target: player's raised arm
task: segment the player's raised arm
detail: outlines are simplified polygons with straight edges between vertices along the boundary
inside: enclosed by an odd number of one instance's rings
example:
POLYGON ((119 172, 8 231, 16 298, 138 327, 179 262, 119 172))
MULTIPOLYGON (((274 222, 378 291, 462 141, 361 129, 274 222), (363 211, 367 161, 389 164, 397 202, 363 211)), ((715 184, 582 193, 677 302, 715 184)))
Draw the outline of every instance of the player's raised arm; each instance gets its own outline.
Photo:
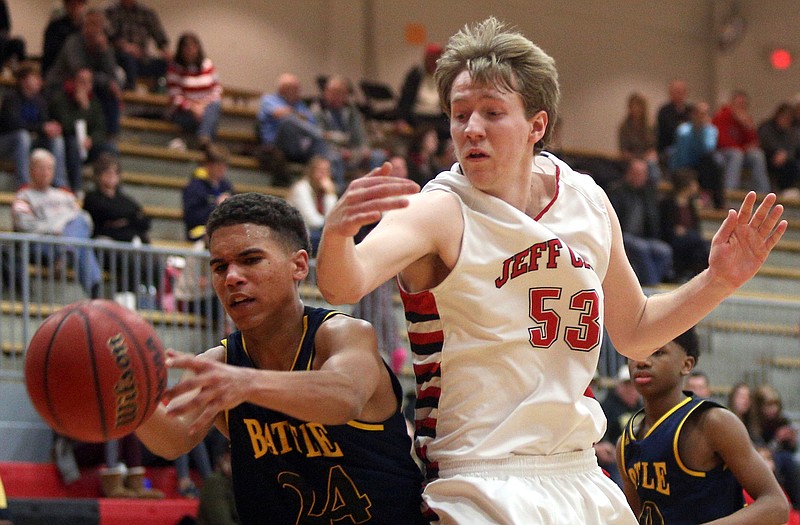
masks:
POLYGON ((603 286, 605 294, 606 326, 617 349, 622 355, 639 360, 669 340, 697 323, 737 289, 756 274, 786 230, 788 221, 782 220, 783 206, 776 203, 776 195, 768 194, 756 209, 756 193, 750 192, 745 198, 739 210, 731 210, 713 238, 709 260, 709 267, 687 283, 668 293, 645 296, 625 256, 620 228, 613 210, 608 203, 612 219, 613 239, 611 261, 603 286))
POLYGON ((386 175, 391 165, 387 163, 365 177, 352 182, 326 219, 317 259, 317 281, 324 298, 333 304, 353 303, 421 257, 436 251, 434 236, 440 235, 436 212, 442 213, 435 202, 442 197, 426 194, 414 195, 419 190, 415 182, 386 175), (357 247, 353 238, 360 228, 381 219, 378 225, 357 247))

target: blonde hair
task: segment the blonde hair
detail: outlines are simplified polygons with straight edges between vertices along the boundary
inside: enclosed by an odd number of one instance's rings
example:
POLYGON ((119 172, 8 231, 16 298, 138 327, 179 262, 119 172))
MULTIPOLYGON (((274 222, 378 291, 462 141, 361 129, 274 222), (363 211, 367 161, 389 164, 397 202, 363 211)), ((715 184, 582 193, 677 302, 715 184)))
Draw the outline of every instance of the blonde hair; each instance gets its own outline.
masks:
POLYGON ((457 76, 465 70, 469 72, 473 82, 486 85, 494 85, 499 89, 518 93, 523 101, 526 118, 530 118, 540 111, 547 113, 548 125, 543 137, 535 146, 536 151, 543 149, 550 141, 557 118, 560 95, 558 76, 554 59, 520 33, 491 17, 472 26, 467 25, 451 37, 437 63, 435 78, 442 108, 450 116, 450 99, 452 86, 457 76))

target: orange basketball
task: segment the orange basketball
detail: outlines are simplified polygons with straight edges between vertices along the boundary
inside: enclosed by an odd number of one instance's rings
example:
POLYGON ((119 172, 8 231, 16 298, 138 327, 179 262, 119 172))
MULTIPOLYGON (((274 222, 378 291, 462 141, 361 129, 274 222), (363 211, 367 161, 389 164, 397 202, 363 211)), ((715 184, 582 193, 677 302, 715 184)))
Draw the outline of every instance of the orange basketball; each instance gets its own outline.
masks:
POLYGON ((167 373, 163 346, 152 326, 135 312, 112 301, 99 299, 73 303, 62 308, 47 318, 33 336, 27 350, 24 372, 27 390, 32 403, 45 422, 59 434, 84 442, 102 442, 125 436, 133 431, 153 413, 166 387, 167 373))

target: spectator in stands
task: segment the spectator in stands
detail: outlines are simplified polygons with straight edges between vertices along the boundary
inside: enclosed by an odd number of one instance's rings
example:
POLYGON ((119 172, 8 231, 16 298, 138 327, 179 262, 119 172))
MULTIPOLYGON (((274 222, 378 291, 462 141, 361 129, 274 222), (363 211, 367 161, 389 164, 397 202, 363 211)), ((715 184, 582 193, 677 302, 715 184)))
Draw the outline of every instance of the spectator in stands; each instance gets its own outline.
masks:
MULTIPOLYGON (((39 148, 33 150, 30 157, 30 185, 23 186, 16 194, 12 206, 12 215, 14 230, 18 232, 57 236, 66 238, 89 239, 92 231, 92 220, 88 213, 82 209, 74 194, 64 189, 52 187, 55 162, 53 155, 45 149, 39 148)), ((88 295, 92 298, 100 297, 101 272, 91 247, 57 247, 38 245, 36 249, 42 251, 42 255, 58 266, 64 251, 68 250, 73 253, 78 272, 78 280, 88 295)))
POLYGON ((756 389, 753 398, 753 408, 748 427, 751 437, 758 442, 767 446, 772 450, 776 466, 776 473, 779 481, 783 487, 795 509, 800 509, 800 468, 794 456, 797 449, 797 435, 791 421, 783 411, 781 396, 775 388, 768 384, 763 384, 756 389))
POLYGON ((660 107, 657 116, 657 149, 661 164, 668 165, 671 154, 671 148, 675 141, 677 128, 680 124, 689 120, 691 106, 688 102, 688 89, 685 81, 681 79, 673 79, 668 86, 669 101, 660 107))
POLYGON ((65 83, 64 90, 56 94, 50 105, 51 116, 59 122, 63 130, 66 154, 66 169, 70 188, 76 192, 82 192, 82 169, 84 162, 92 162, 102 152, 115 151, 115 146, 107 140, 107 131, 106 122, 100 105, 93 95, 93 72, 88 68, 80 68, 71 80, 65 83))
POLYGON ((38 71, 31 66, 25 64, 16 71, 16 88, 5 93, 0 104, 0 156, 14 158, 18 185, 27 184, 29 171, 28 160, 31 149, 38 147, 46 148, 54 154, 56 161, 54 185, 59 186, 66 186, 65 147, 61 126, 57 120, 50 118, 47 102, 42 94, 42 79, 38 71))
POLYGON ((656 147, 656 140, 655 131, 649 122, 648 106, 647 101, 641 93, 633 93, 629 96, 627 104, 628 110, 625 118, 618 128, 618 138, 620 153, 623 160, 627 162, 633 159, 641 159, 647 161, 649 177, 656 181, 660 180, 661 174, 656 147))
POLYGON ((413 132, 409 142, 407 155, 408 177, 422 187, 429 181, 436 177, 440 173, 444 167, 438 163, 437 154, 439 147, 439 138, 435 129, 429 125, 423 125, 416 128, 413 132))
POLYGON ((8 509, 7 499, 2 481, 0 478, 0 525, 13 525, 11 520, 12 518, 11 514, 8 509))
POLYGON ((214 471, 204 482, 200 493, 197 520, 197 525, 238 525, 240 521, 236 510, 233 490, 231 464, 231 456, 230 449, 228 448, 214 459, 214 471))
MULTIPOLYGON (((150 218, 146 216, 140 204, 120 188, 121 170, 119 158, 113 153, 106 152, 99 155, 93 164, 94 188, 86 193, 83 204, 84 208, 91 216, 94 224, 93 237, 137 244, 150 242, 149 232, 151 223, 150 218)), ((116 252, 117 259, 113 265, 110 255, 103 258, 106 271, 116 267, 117 275, 117 284, 116 291, 137 291, 138 285, 148 285, 157 283, 159 271, 158 265, 150 261, 138 259, 139 255, 133 252, 116 252), (138 276, 134 271, 138 266, 140 270, 138 276)))
POLYGON ((93 163, 94 187, 91 191, 87 192, 84 199, 84 207, 92 217, 94 224, 93 237, 105 238, 125 242, 136 242, 149 243, 151 238, 149 232, 151 224, 150 218, 145 215, 141 205, 131 197, 120 187, 121 175, 121 167, 119 158, 115 154, 108 152, 103 152, 93 163))
POLYGON ((216 206, 234 193, 233 185, 227 177, 227 172, 229 157, 229 151, 224 146, 217 144, 210 144, 206 149, 202 166, 198 167, 193 173, 190 181, 182 192, 182 198, 186 238, 192 241, 203 240, 205 233, 205 225, 209 215, 216 206))
POLYGON ((89 68, 93 75, 93 92, 100 103, 105 117, 107 133, 111 137, 116 137, 119 131, 120 108, 122 97, 120 85, 116 77, 117 64, 105 30, 107 20, 102 10, 90 8, 85 13, 80 32, 68 37, 51 68, 49 69, 45 78, 46 86, 46 95, 51 98, 64 89, 65 83, 76 75, 79 70, 89 68))
POLYGON ((433 76, 436 68, 436 62, 441 55, 443 50, 442 46, 436 43, 429 43, 424 50, 423 63, 414 66, 406 73, 401 89, 397 109, 399 119, 398 124, 399 131, 403 134, 410 134, 415 128, 426 125, 435 128, 442 147, 450 138, 450 130, 449 121, 443 111, 433 76))
POLYGON ((264 95, 261 99, 257 116, 262 153, 262 157, 272 157, 270 162, 261 162, 271 167, 280 166, 275 173, 278 185, 288 185, 288 176, 285 172, 285 160, 305 164, 314 156, 322 156, 331 160, 335 182, 340 185, 344 183, 344 173, 341 168, 342 164, 337 152, 331 150, 323 136, 323 131, 310 109, 301 96, 301 83, 296 75, 289 73, 279 75, 276 92, 264 95))
POLYGON ((111 42, 115 50, 116 59, 126 74, 125 89, 135 89, 139 76, 158 80, 166 75, 168 62, 171 58, 169 41, 156 11, 143 5, 136 0, 119 0, 106 9, 106 15, 109 21, 111 42), (151 39, 159 51, 156 57, 151 52, 150 45, 151 39))
POLYGON ((26 45, 25 40, 19 37, 13 37, 10 35, 11 25, 11 20, 6 0, 0 0, 0 70, 10 64, 12 72, 18 63, 20 63, 26 59, 26 45))
POLYGON ((200 441, 191 451, 176 458, 174 462, 176 470, 178 492, 183 496, 189 498, 197 498, 201 495, 191 477, 190 459, 192 460, 204 483, 213 473, 211 460, 205 441, 200 441))
POLYGON ((800 197, 800 190, 798 186, 800 179, 800 130, 793 125, 794 109, 789 103, 781 103, 776 109, 772 117, 760 125, 758 129, 758 138, 767 160, 767 170, 781 197, 800 197))
POLYGON ((712 121, 719 131, 717 150, 718 162, 723 166, 725 189, 740 189, 743 168, 749 168, 750 182, 747 189, 752 189, 759 193, 766 193, 770 191, 770 183, 767 172, 766 158, 759 144, 757 132, 753 119, 749 111, 749 97, 745 92, 737 90, 733 92, 729 103, 721 108, 714 116, 712 121))
POLYGON ((745 382, 739 382, 729 391, 727 402, 727 407, 735 414, 747 425, 751 417, 752 401, 750 386, 745 382))
MULTIPOLYGON (((383 150, 371 148, 370 142, 360 110, 351 99, 351 86, 349 81, 342 76, 334 75, 326 80, 320 103, 313 108, 313 112, 323 131, 323 135, 331 149, 338 151, 339 157, 345 166, 339 170, 360 172, 356 177, 381 165, 387 159, 386 154, 383 150)), ((337 188, 337 192, 342 193, 344 186, 337 188)))
POLYGON ((692 392, 698 397, 709 399, 712 395, 708 375, 701 370, 693 369, 686 379, 685 390, 692 392))
POLYGON ((215 139, 221 111, 222 86, 219 81, 216 69, 210 58, 206 57, 200 39, 195 33, 187 32, 179 37, 174 59, 170 61, 167 72, 167 86, 170 99, 170 107, 167 114, 168 118, 179 125, 185 133, 195 133, 201 149, 215 139))
POLYGON ((682 168, 672 174, 672 187, 669 193, 660 203, 661 231, 661 238, 672 247, 673 255, 673 266, 676 279, 680 282, 685 282, 707 268, 710 249, 710 242, 702 237, 696 202, 699 198, 699 187, 696 172, 689 168, 682 168))
POLYGON ((64 45, 68 37, 80 31, 87 0, 63 0, 64 13, 52 19, 51 19, 46 28, 44 33, 41 66, 42 75, 46 75, 49 70, 54 63, 61 49, 64 45))
POLYGON ((724 178, 722 169, 715 156, 719 132, 711 122, 710 109, 708 104, 704 102, 699 102, 690 109, 690 120, 679 125, 676 131, 674 144, 671 149, 668 166, 672 173, 688 168, 696 171, 699 185, 702 189, 710 194, 714 207, 718 209, 724 208, 725 200, 724 178))
POLYGON ((627 165, 623 178, 612 185, 611 191, 609 196, 617 213, 622 231, 624 248, 641 285, 652 286, 672 279, 672 248, 660 238, 660 217, 658 205, 658 192, 657 183, 649 178, 647 163, 640 159, 632 159, 627 165))
POLYGON ((303 176, 291 186, 287 199, 300 213, 309 231, 309 236, 311 244, 311 256, 315 255, 320 240, 322 228, 326 217, 337 201, 336 187, 331 174, 331 164, 326 158, 319 156, 314 156, 305 167, 303 176))
POLYGON ((630 418, 642 407, 642 400, 631 379, 630 372, 627 366, 623 365, 619 368, 613 390, 609 391, 605 399, 600 403, 607 420, 607 428, 602 440, 595 445, 595 450, 597 454, 599 463, 609 474, 612 479, 621 487, 622 483, 622 478, 616 463, 616 444, 630 418))

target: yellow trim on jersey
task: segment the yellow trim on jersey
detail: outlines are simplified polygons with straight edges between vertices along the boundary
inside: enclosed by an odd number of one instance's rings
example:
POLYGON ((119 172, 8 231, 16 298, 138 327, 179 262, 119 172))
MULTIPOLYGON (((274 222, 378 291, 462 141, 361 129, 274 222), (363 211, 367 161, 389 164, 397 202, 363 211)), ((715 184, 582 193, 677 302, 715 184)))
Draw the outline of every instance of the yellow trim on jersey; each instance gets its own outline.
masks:
MULTIPOLYGON (((679 448, 678 446, 680 434, 683 426, 685 422, 698 407, 700 407, 703 403, 701 402, 691 409, 681 421, 675 433, 673 444, 673 451, 675 459, 678 465, 686 474, 700 478, 706 478, 706 472, 689 469, 683 462, 679 454, 679 448)), ((690 397, 687 401, 691 399, 690 397)))
MULTIPOLYGON (((227 363, 228 341, 227 338, 221 339, 221 346, 223 346, 225 350, 223 361, 225 363, 227 363)), ((228 433, 230 433, 229 416, 229 409, 224 409, 224 415, 226 426, 228 430, 228 433)))
POLYGON ((348 424, 346 425, 363 430, 370 431, 384 431, 384 425, 377 423, 368 423, 352 420, 346 423, 348 424))
POLYGON ((668 411, 650 428, 646 434, 642 439, 647 437, 666 419, 672 414, 684 405, 688 403, 693 398, 687 397, 686 399, 676 405, 668 411))
MULTIPOLYGON (((291 366, 289 370, 292 371, 294 370, 300 355, 303 343, 305 340, 308 328, 308 316, 304 314, 303 319, 303 332, 300 341, 296 350, 296 353, 291 366)), ((310 359, 306 366, 306 371, 311 369, 311 361, 310 359)))

